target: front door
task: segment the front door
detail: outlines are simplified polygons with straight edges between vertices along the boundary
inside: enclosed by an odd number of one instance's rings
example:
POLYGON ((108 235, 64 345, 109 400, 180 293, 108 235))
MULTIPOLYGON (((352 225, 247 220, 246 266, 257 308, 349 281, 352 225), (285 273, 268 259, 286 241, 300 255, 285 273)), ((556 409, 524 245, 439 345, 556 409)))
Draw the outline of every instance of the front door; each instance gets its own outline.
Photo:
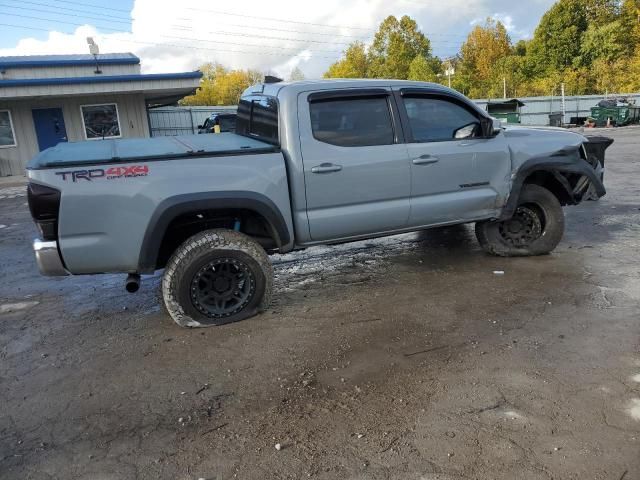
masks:
POLYGON ((380 233, 405 227, 408 221, 410 198, 410 171, 406 146, 397 139, 390 92, 380 89, 369 91, 355 89, 342 92, 299 97, 299 120, 307 205, 307 214, 311 241, 328 241, 380 233))
POLYGON ((36 109, 32 110, 33 119, 38 142, 39 150, 41 151, 54 146, 61 142, 67 142, 67 136, 62 108, 46 108, 44 109, 36 109))
POLYGON ((458 99, 440 95, 429 95, 411 94, 402 96, 401 104, 409 129, 408 151, 411 164, 412 178, 412 190, 411 211, 409 222, 410 226, 422 226, 471 221, 492 216, 498 207, 502 187, 508 180, 511 164, 509 150, 503 135, 495 138, 483 138, 479 114, 458 99))

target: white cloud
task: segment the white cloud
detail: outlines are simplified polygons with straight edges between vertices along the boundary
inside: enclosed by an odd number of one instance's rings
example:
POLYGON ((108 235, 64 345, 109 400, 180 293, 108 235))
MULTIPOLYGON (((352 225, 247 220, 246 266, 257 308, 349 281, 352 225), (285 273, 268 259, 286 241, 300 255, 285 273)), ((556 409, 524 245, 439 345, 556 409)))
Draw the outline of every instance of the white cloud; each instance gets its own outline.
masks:
MULTIPOLYGON (((77 27, 73 33, 50 32, 47 39, 42 41, 27 37, 22 39, 13 47, 0 49, 0 55, 16 55, 70 53, 87 53, 86 36, 93 36, 103 53, 130 51, 141 57, 144 73, 193 70, 203 63, 217 61, 234 68, 253 68, 287 77, 294 67, 298 66, 308 78, 318 77, 338 58, 349 42, 358 39, 370 41, 376 26, 388 15, 411 15, 431 40, 436 54, 447 56, 455 54, 468 31, 471 20, 491 16, 500 19, 515 38, 532 29, 540 16, 554 0, 535 0, 537 18, 532 18, 531 8, 524 8, 507 0, 451 0, 447 3, 436 0, 372 0, 305 2, 298 0, 272 0, 265 9, 263 0, 238 0, 232 3, 206 2, 199 0, 135 0, 131 32, 113 32, 119 25, 102 21, 77 27), (492 12, 509 10, 509 14, 496 14, 492 12), (320 25, 339 25, 338 29, 320 25), (514 25, 523 25, 519 31, 514 25)), ((69 17, 64 21, 81 22, 81 18, 69 17)), ((110 15, 116 12, 104 10, 110 15)))

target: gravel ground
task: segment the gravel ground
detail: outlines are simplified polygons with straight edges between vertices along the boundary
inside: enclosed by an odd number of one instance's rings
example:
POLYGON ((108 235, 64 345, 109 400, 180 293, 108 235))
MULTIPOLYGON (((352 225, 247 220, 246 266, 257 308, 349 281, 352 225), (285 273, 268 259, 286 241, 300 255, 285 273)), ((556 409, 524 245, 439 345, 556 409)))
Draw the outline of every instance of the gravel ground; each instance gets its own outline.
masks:
POLYGON ((158 308, 159 276, 145 278, 137 295, 124 292, 124 276, 45 278, 38 275, 29 245, 34 232, 22 188, 0 187, 0 479, 299 479, 583 479, 640 480, 640 193, 639 128, 606 131, 617 141, 609 151, 606 178, 609 194, 599 202, 567 208, 567 235, 553 256, 502 260, 481 253, 470 227, 437 230, 274 257, 276 284, 274 305, 267 313, 244 322, 206 330, 180 329, 158 308))

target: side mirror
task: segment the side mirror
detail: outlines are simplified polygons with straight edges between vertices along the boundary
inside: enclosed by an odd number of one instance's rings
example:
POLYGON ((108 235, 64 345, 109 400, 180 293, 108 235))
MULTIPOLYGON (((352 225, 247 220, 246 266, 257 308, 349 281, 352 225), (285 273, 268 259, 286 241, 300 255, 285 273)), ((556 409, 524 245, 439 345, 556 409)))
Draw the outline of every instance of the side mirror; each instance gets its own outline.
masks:
POLYGON ((492 119, 492 125, 493 135, 497 135, 503 128, 503 123, 501 119, 493 118, 492 119))
POLYGON ((481 123, 482 133, 483 137, 490 138, 494 137, 499 134, 502 129, 502 122, 498 119, 492 117, 490 118, 485 118, 481 119, 481 123))

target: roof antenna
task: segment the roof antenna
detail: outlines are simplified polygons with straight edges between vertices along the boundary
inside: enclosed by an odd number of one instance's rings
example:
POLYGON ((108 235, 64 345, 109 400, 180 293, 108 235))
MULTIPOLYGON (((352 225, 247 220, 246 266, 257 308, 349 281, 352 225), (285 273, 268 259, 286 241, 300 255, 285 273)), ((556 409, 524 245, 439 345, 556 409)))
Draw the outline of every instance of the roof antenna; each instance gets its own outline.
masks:
POLYGON ((87 37, 86 40, 89 47, 90 54, 94 57, 96 64, 96 70, 93 72, 96 74, 102 74, 99 63, 98 58, 99 52, 99 48, 92 37, 87 37))

